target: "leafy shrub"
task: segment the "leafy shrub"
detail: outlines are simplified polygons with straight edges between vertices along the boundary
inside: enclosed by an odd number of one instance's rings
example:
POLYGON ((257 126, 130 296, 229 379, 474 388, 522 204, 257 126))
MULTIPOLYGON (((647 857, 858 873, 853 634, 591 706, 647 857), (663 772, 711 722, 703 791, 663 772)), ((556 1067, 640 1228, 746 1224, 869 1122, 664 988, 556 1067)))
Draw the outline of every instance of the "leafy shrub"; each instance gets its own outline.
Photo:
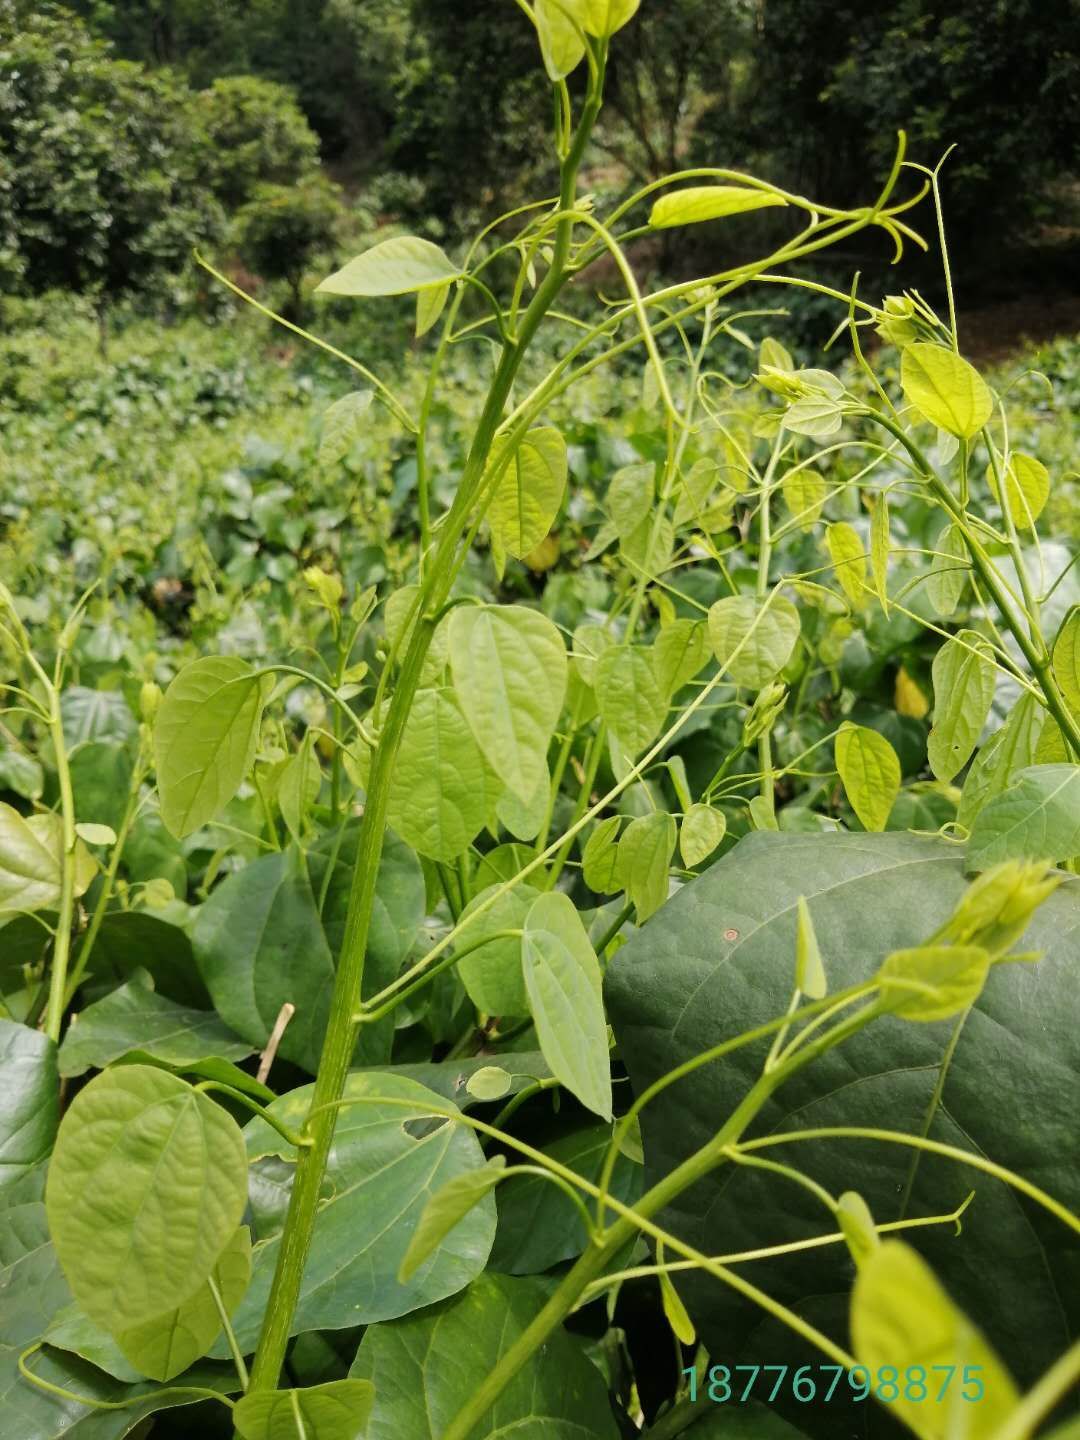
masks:
POLYGON ((273 82, 245 75, 218 79, 198 96, 197 103, 206 146, 213 152, 212 183, 216 194, 230 212, 253 200, 257 188, 263 185, 289 186, 307 178, 317 163, 318 141, 289 90, 273 82))
POLYGON ((315 258, 332 248, 341 221, 343 208, 338 187, 319 174, 293 186, 261 185, 256 187, 254 197, 237 215, 237 241, 242 250, 263 277, 287 281, 290 290, 293 315, 299 316, 303 308, 301 290, 303 279, 315 258))

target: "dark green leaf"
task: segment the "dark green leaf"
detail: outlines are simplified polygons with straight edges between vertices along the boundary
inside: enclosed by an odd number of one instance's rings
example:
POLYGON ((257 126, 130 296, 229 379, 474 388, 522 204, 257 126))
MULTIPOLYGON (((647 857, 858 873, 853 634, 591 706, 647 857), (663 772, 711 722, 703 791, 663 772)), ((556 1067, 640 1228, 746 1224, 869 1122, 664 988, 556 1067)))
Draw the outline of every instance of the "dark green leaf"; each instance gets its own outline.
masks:
POLYGON ((116 1059, 136 1048, 176 1066, 212 1056, 230 1060, 245 1059, 254 1047, 231 1032, 212 1011, 188 1009, 134 981, 124 985, 80 1013, 77 1023, 69 1028, 59 1051, 60 1074, 74 1077, 91 1068, 102 1069, 116 1059))
POLYGON ((20 1024, 0 1018, 0 1178, 0 1189, 11 1185, 48 1154, 56 1134, 59 1117, 59 1089, 56 1046, 44 1034, 20 1024))

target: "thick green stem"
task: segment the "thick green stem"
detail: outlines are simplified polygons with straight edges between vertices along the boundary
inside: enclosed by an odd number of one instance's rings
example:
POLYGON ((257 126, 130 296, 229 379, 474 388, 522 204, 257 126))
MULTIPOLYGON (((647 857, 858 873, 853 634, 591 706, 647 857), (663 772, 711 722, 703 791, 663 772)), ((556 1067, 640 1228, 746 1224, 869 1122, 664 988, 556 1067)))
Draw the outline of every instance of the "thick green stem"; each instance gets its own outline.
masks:
MULTIPOLYGON (((308 1134, 312 1144, 299 1153, 278 1259, 251 1376, 252 1390, 275 1389, 284 1358, 304 1272, 335 1123, 335 1104, 342 1096, 355 1045, 355 1009, 362 995, 365 956, 385 831, 390 787, 399 745, 417 689, 435 625, 433 617, 448 598, 457 547, 465 534, 500 421, 524 352, 564 282, 574 219, 569 215, 559 223, 551 265, 523 317, 516 344, 506 343, 482 412, 455 499, 439 529, 439 537, 421 591, 418 614, 372 764, 328 1026, 314 1088, 308 1134)), ((600 104, 599 88, 588 97, 573 147, 563 167, 560 209, 572 208, 578 167, 600 104)))
POLYGON ((61 807, 61 890, 51 969, 49 997, 46 1014, 45 1033, 55 1043, 59 1043, 67 995, 67 977, 75 903, 76 825, 73 792, 60 708, 60 697, 57 688, 51 687, 49 728, 55 754, 61 807))

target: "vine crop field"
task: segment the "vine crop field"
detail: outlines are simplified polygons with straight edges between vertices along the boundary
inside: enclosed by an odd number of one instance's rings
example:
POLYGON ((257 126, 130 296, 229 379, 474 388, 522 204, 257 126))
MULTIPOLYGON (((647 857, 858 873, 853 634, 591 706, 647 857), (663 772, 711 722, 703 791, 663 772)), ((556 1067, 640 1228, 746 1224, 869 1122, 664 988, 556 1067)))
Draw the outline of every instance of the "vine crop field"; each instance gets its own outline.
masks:
POLYGON ((445 243, 394 228, 323 273, 308 314, 298 277, 278 314, 238 274, 199 256, 209 307, 104 331, 94 304, 34 302, 0 348, 0 1439, 514 1440, 1077 1440, 1080 1435, 1080 676, 1079 341, 1059 339, 991 369, 966 358, 937 157, 911 154, 905 134, 857 203, 844 208, 729 168, 687 167, 612 199, 590 192, 582 173, 638 0, 541 0, 518 6, 551 86, 558 189, 445 243), (753 234, 762 212, 787 229, 758 256, 652 286, 638 270, 635 245, 753 234), (894 257, 892 294, 827 283, 802 263, 859 236, 894 257), (789 312, 812 299, 834 332, 817 355, 787 333, 789 312), (940 257, 940 305, 905 277, 930 242, 940 257))

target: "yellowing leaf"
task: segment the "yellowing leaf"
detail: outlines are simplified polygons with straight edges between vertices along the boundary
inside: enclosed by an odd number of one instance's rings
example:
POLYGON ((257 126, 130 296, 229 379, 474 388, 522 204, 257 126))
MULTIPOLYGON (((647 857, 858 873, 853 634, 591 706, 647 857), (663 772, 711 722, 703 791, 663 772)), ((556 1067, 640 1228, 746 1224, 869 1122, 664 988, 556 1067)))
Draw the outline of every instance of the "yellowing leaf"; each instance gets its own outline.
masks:
POLYGON ((315 293, 354 297, 376 297, 406 294, 445 284, 459 278, 462 273, 436 244, 418 237, 400 236, 380 243, 353 259, 318 285, 315 293))
POLYGON ((777 206, 785 206, 787 202, 774 192, 733 185, 715 185, 684 188, 668 193, 655 202, 650 213, 649 225, 656 229, 699 223, 753 210, 777 206))
POLYGON ((974 367, 952 350, 929 342, 914 342, 903 349, 901 363, 901 384, 906 397, 926 419, 939 428, 961 439, 972 439, 989 420, 993 407, 991 392, 974 367))
POLYGON ((793 519, 797 520, 801 529, 810 530, 819 519, 828 494, 828 487, 819 473, 812 469, 800 468, 784 476, 781 482, 781 493, 784 504, 793 519))
POLYGON ((840 728, 835 744, 837 767, 849 801, 862 824, 869 831, 883 831, 899 791, 901 779, 900 762, 890 742, 875 730, 845 722, 840 728))
POLYGON ((921 688, 901 664, 896 675, 894 690, 894 702, 897 714, 921 720, 929 711, 930 701, 921 688))

